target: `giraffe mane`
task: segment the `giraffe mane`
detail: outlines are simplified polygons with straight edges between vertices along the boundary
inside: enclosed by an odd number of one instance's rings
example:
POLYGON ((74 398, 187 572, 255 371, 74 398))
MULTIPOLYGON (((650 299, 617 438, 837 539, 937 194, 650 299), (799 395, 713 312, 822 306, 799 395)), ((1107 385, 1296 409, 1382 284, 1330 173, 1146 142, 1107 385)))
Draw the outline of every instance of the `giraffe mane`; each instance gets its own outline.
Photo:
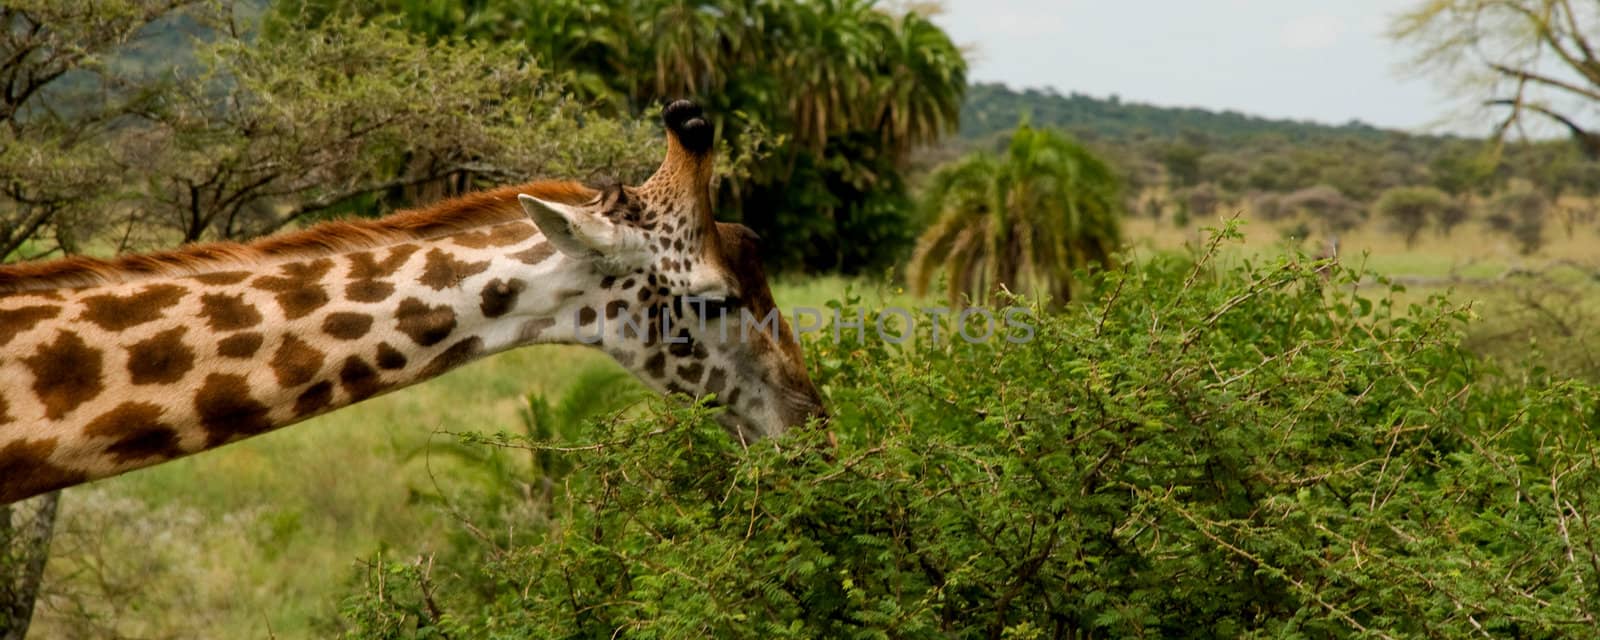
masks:
POLYGON ((0 265, 0 294, 131 282, 145 278, 193 275, 217 268, 244 266, 278 258, 308 258, 391 244, 398 241, 434 238, 470 228, 527 219, 515 196, 525 193, 543 199, 569 204, 578 204, 595 198, 596 190, 573 181, 539 181, 474 192, 416 209, 404 210, 382 218, 324 222, 302 230, 269 236, 248 243, 218 242, 195 244, 168 251, 126 255, 110 258, 75 256, 56 260, 0 265))

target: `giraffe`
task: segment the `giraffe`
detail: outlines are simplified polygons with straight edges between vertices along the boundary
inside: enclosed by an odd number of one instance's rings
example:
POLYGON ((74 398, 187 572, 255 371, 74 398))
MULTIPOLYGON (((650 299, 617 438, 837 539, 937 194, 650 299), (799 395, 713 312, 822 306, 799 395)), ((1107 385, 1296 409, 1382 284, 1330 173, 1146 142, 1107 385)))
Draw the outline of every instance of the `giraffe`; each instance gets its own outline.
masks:
POLYGON ((81 257, 0 267, 0 504, 189 455, 311 418, 431 378, 489 354, 535 343, 584 343, 600 348, 654 390, 706 399, 723 408, 717 418, 733 436, 751 442, 827 416, 795 335, 776 309, 760 263, 756 235, 744 226, 714 221, 711 210, 712 128, 695 104, 679 100, 664 109, 667 157, 642 185, 593 188, 571 181, 541 181, 479 192, 376 220, 333 222, 247 244, 216 243, 106 260, 81 257))

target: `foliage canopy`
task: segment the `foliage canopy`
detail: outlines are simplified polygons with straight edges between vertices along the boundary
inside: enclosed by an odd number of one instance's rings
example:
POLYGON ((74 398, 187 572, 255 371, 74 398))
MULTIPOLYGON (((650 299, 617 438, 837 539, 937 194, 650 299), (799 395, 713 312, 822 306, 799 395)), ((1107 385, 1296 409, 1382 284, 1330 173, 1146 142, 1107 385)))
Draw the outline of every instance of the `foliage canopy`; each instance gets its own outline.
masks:
POLYGON ((873 0, 826 0, 815 2, 771 2, 760 0, 558 0, 547 2, 488 0, 461 5, 415 0, 356 3, 343 0, 303 0, 280 4, 283 12, 319 17, 349 15, 396 17, 400 26, 440 41, 456 39, 521 43, 537 61, 563 76, 600 112, 626 118, 673 99, 691 97, 718 116, 719 137, 759 153, 746 170, 720 184, 721 216, 751 225, 773 250, 768 261, 790 269, 859 271, 892 261, 909 241, 904 171, 909 151, 955 131, 967 74, 962 51, 928 17, 916 11, 892 12, 873 0))

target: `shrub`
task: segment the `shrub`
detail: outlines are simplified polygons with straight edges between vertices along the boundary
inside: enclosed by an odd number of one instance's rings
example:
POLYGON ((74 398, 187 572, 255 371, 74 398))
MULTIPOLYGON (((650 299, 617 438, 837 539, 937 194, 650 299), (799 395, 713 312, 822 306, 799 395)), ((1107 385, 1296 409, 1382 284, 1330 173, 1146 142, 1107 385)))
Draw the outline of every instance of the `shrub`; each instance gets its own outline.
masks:
POLYGON ((1408 248, 1413 247, 1426 225, 1431 221, 1442 221, 1452 204, 1448 195, 1434 187, 1419 186, 1392 187, 1382 193, 1373 207, 1378 216, 1386 219, 1391 229, 1402 234, 1408 248))
POLYGON ((1491 213, 1486 220, 1491 228, 1507 234, 1517 242, 1520 253, 1527 255, 1536 251, 1544 244, 1543 231, 1550 203, 1540 192, 1528 187, 1509 189, 1497 195, 1488 206, 1491 213))
POLYGON ((1468 220, 1471 216, 1471 210, 1465 201, 1458 199, 1450 199, 1444 208, 1438 211, 1436 221, 1440 235, 1448 238, 1455 228, 1468 220))
POLYGON ((1252 194, 1249 198, 1250 208, 1256 217, 1269 222, 1273 222, 1281 220, 1291 213, 1284 205, 1284 199, 1280 194, 1259 192, 1252 194))
POLYGON ((557 498, 551 527, 523 545, 484 542, 475 561, 439 568, 426 562, 377 564, 345 606, 352 635, 386 637, 853 637, 866 638, 1563 636, 1592 623, 1600 575, 1589 501, 1600 496, 1592 421, 1600 397, 1591 386, 1524 375, 1490 383, 1485 367, 1456 344, 1467 312, 1440 299, 1408 307, 1349 294, 1360 275, 1295 255, 1224 269, 1205 260, 1165 255, 1116 273, 1062 314, 1037 313, 1029 340, 969 343, 923 319, 906 349, 851 334, 807 345, 836 415, 827 432, 808 430, 743 450, 697 408, 657 408, 649 419, 599 424, 588 445, 567 447, 575 470, 557 498))
POLYGON ((1364 222, 1360 206, 1337 188, 1327 185, 1318 185, 1298 190, 1285 196, 1282 203, 1285 210, 1300 212, 1312 219, 1327 234, 1331 235, 1350 230, 1364 222))
POLYGON ((1197 216, 1203 219, 1213 219, 1217 208, 1223 204, 1223 195, 1213 183, 1206 182, 1182 189, 1177 196, 1184 202, 1185 209, 1193 216, 1197 216))

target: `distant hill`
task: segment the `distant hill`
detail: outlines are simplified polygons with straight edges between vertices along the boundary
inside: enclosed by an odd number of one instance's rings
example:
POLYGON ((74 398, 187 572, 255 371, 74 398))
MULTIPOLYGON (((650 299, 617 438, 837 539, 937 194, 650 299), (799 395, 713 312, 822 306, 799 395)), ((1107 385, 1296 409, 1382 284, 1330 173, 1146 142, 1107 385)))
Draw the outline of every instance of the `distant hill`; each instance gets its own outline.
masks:
POLYGON ((1398 133, 1356 121, 1337 126, 1311 122, 1264 118, 1227 110, 1217 111, 1195 108, 1167 107, 1121 101, 1117 97, 1099 98, 1077 93, 1063 95, 1052 89, 1013 89, 1001 84, 977 83, 970 86, 962 109, 959 138, 968 142, 983 141, 1012 130, 1023 116, 1028 117, 1033 125, 1059 127, 1086 139, 1125 142, 1147 137, 1175 138, 1187 133, 1226 139, 1275 136, 1292 143, 1358 138, 1370 140, 1393 136, 1398 133))
POLYGON ((1157 106, 1045 89, 1013 89, 1000 84, 980 83, 969 86, 962 109, 959 133, 918 158, 922 166, 933 167, 975 149, 999 150, 1010 132, 1025 118, 1032 126, 1062 128, 1108 160, 1136 190, 1157 185, 1179 190, 1198 189, 1229 194, 1287 193, 1327 185, 1355 201, 1370 202, 1388 188, 1431 184, 1452 194, 1489 193, 1506 188, 1513 179, 1528 181, 1552 198, 1563 193, 1600 194, 1600 163, 1585 158, 1570 139, 1519 142, 1497 147, 1482 138, 1418 134, 1382 128, 1356 121, 1341 125, 1261 117, 1230 111, 1157 106))

